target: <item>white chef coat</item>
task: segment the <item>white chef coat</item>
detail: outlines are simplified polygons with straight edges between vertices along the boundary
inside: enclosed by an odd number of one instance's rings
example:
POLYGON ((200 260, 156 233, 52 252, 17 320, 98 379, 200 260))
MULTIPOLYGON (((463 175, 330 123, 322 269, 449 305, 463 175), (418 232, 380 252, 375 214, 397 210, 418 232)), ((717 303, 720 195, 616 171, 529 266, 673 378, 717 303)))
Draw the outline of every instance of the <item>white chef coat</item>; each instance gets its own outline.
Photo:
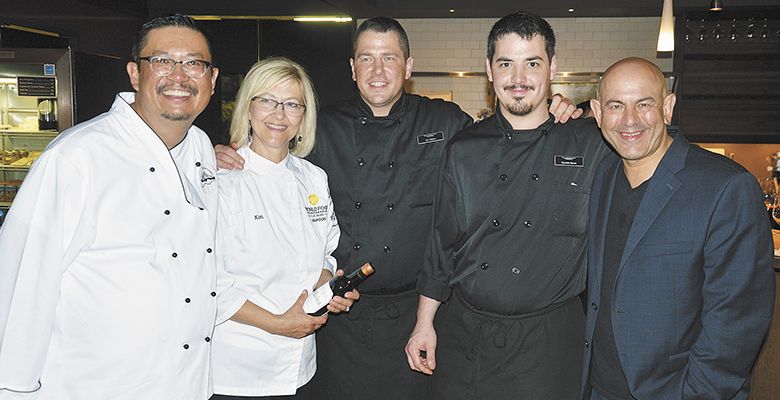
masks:
POLYGON ((216 163, 210 141, 201 129, 192 127, 181 143, 169 152, 162 140, 146 125, 129 105, 134 101, 134 93, 120 93, 108 112, 61 133, 47 148, 28 173, 0 233, 0 398, 25 398, 69 400, 206 399, 209 395, 209 345, 216 314, 216 258, 213 252, 218 194, 215 179, 216 163), (17 391, 33 391, 23 396, 17 391))
POLYGON ((290 395, 312 378, 316 369, 314 334, 297 339, 272 334, 260 329, 228 320, 248 300, 274 314, 282 314, 290 308, 305 288, 310 294, 324 269, 335 271, 336 261, 330 254, 338 245, 339 230, 324 170, 291 154, 277 164, 260 156, 246 146, 237 151, 246 161, 244 169, 231 171, 220 175, 219 194, 218 245, 220 249, 220 272, 231 277, 234 284, 219 296, 218 314, 212 352, 215 393, 239 396, 259 396, 290 395))

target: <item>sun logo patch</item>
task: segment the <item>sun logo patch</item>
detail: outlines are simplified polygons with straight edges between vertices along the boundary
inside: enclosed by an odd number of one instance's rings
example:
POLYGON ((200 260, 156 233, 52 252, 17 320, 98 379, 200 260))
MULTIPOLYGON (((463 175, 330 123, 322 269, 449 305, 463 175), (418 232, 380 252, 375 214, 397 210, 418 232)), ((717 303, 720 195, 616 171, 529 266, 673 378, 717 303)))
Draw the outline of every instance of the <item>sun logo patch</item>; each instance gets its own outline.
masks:
POLYGON ((319 199, 317 195, 312 193, 308 197, 308 201, 312 206, 316 206, 318 204, 319 200, 319 199))

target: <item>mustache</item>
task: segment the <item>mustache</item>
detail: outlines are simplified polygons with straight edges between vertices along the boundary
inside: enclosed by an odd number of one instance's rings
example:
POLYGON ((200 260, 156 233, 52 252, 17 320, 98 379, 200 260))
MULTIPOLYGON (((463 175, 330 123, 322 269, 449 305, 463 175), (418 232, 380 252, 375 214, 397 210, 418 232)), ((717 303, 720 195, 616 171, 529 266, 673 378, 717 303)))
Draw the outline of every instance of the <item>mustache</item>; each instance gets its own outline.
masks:
POLYGON ((156 90, 158 94, 162 94, 165 91, 170 89, 188 91, 192 96, 196 96, 199 92, 196 86, 192 84, 180 83, 170 83, 162 82, 158 86, 156 90))
POLYGON ((507 91, 519 89, 523 90, 527 90, 531 91, 535 90, 535 87, 531 85, 521 84, 516 84, 514 85, 507 85, 502 88, 506 91, 507 91))

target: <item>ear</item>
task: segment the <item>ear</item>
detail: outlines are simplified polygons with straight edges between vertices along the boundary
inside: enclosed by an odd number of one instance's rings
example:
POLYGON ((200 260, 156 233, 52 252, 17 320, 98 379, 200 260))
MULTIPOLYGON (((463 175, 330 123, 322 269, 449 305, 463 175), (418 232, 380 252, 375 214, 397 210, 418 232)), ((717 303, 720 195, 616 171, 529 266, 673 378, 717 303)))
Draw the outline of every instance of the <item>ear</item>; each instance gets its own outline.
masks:
POLYGON ((406 64, 405 80, 406 80, 410 79, 412 74, 414 60, 412 56, 408 57, 405 64, 406 64))
POLYGON ((215 67, 212 68, 211 87, 212 85, 211 95, 213 95, 215 91, 216 83, 219 73, 219 69, 215 67))
POLYGON ((591 111, 593 114, 599 127, 601 127, 601 123, 602 111, 600 104, 600 101, 594 98, 590 100, 590 105, 591 111))
POLYGON ((550 61, 550 75, 549 79, 552 81, 554 79, 557 72, 557 59, 555 55, 554 55, 550 61))
POLYGON ((674 106, 676 102, 676 97, 674 93, 670 93, 665 97, 663 101, 664 121, 665 125, 670 125, 672 119, 674 106))
POLYGON ((352 80, 356 82, 357 81, 355 71, 355 63, 353 58, 350 58, 349 60, 351 72, 352 80))
POLYGON ((485 61, 485 65, 487 77, 489 82, 493 82, 492 74, 491 63, 490 59, 486 58, 485 61))
POLYGON ((126 68, 130 81, 131 85, 135 91, 139 91, 139 70, 138 65, 135 61, 131 61, 127 63, 126 68))

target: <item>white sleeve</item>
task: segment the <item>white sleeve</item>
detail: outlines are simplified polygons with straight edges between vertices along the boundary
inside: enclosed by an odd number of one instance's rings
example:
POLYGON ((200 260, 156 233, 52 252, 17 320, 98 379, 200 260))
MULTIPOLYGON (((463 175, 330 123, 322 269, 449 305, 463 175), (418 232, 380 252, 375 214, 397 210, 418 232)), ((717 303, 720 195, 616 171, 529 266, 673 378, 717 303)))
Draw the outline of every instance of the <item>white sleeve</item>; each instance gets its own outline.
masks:
POLYGON ((327 269, 335 275, 337 267, 337 260, 332 256, 332 252, 337 248, 340 236, 340 230, 334 210, 334 205, 330 194, 330 190, 328 188, 328 219, 330 224, 325 249, 325 254, 323 266, 323 269, 327 269))
POLYGON ((62 275, 94 232, 93 226, 86 219, 88 184, 87 171, 68 160, 55 148, 43 153, 27 175, 14 201, 0 232, 0 390, 3 398, 33 395, 12 392, 28 392, 37 390, 52 334, 59 297, 62 275))
POLYGON ((234 259, 231 255, 240 250, 236 244, 240 242, 236 237, 233 218, 230 206, 230 196, 227 190, 219 184, 219 204, 217 222, 217 294, 217 311, 216 326, 230 319, 243 305, 250 297, 236 285, 236 276, 230 272, 230 266, 234 259))

